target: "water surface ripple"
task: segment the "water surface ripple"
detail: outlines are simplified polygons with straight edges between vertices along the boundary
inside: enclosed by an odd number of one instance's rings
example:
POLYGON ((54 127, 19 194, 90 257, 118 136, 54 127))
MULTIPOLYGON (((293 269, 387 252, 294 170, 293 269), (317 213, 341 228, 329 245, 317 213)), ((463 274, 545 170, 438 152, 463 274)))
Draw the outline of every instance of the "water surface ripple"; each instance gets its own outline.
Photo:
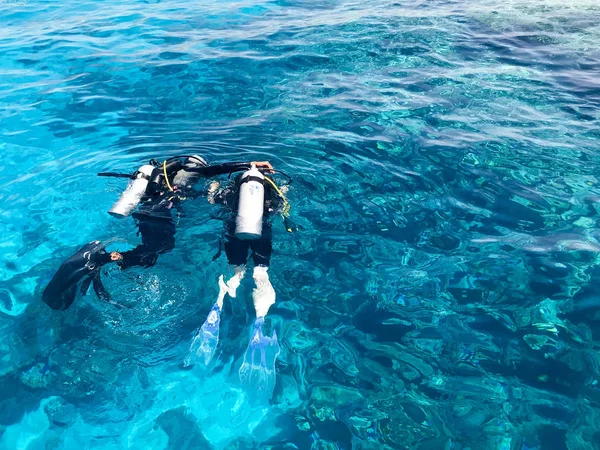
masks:
POLYGON ((600 449, 600 361, 599 264, 600 6, 596 0, 403 0, 147 1, 0 0, 0 248, 0 447, 8 449, 473 449, 600 449), (120 249, 140 242, 132 220, 117 221, 105 213, 124 187, 123 181, 96 177, 97 171, 133 171, 147 160, 191 152, 203 154, 211 162, 266 159, 295 178, 289 196, 299 233, 289 234, 277 222, 271 278, 279 297, 270 319, 282 342, 275 393, 270 405, 252 405, 236 377, 252 317, 250 279, 224 310, 217 363, 204 372, 180 368, 192 335, 216 298, 218 275, 227 270, 224 258, 211 262, 222 226, 202 199, 187 202, 178 227, 176 249, 147 271, 108 269, 103 277, 121 311, 88 295, 66 312, 51 312, 40 300, 40 288, 75 248, 93 239, 112 240, 120 249))

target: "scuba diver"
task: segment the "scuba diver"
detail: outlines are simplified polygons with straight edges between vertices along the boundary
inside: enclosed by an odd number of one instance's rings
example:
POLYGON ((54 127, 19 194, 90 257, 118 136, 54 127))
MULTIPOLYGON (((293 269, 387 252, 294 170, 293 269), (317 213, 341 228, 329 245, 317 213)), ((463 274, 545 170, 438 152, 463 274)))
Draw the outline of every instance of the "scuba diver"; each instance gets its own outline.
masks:
POLYGON ((43 292, 42 300, 54 310, 66 310, 73 302, 78 292, 85 294, 92 282, 96 293, 101 300, 109 300, 109 294, 102 286, 99 274, 99 268, 110 262, 115 262, 123 269, 135 266, 150 267, 156 263, 159 255, 173 249, 175 245, 175 227, 172 214, 173 209, 178 210, 186 195, 194 195, 193 187, 200 177, 209 177, 249 169, 252 165, 268 170, 272 169, 269 162, 239 163, 228 163, 209 166, 203 158, 197 155, 189 157, 173 157, 160 164, 155 159, 132 174, 102 173, 97 175, 132 179, 119 199, 108 212, 115 217, 122 218, 132 215, 136 222, 142 243, 131 251, 107 253, 104 249, 105 245, 98 241, 94 241, 85 245, 63 264, 43 292))
POLYGON ((171 157, 162 163, 152 160, 133 174, 101 173, 97 175, 131 179, 127 188, 109 211, 112 216, 123 218, 132 215, 137 225, 142 243, 133 249, 125 252, 106 252, 104 244, 96 240, 85 245, 63 264, 43 292, 42 300, 54 310, 66 310, 73 302, 78 293, 85 295, 91 284, 98 298, 112 303, 109 294, 102 284, 100 277, 100 267, 114 261, 122 270, 135 266, 152 267, 160 255, 174 249, 176 229, 171 211, 178 210, 185 197, 195 197, 199 192, 192 189, 199 179, 243 171, 231 184, 221 190, 217 181, 212 182, 207 193, 209 202, 223 205, 227 211, 224 235, 220 241, 235 275, 225 282, 222 274, 219 279, 219 294, 206 320, 193 339, 186 365, 190 365, 198 358, 208 365, 217 347, 220 318, 224 298, 228 293, 233 299, 245 273, 248 253, 251 249, 254 266, 253 276, 256 286, 252 293, 256 314, 249 345, 240 372, 241 381, 256 387, 258 391, 271 394, 275 383, 275 360, 279 351, 276 333, 270 338, 261 332, 264 319, 276 296, 268 275, 272 245, 271 218, 275 212, 281 212, 288 233, 296 229, 289 220, 289 206, 283 188, 279 188, 268 174, 276 172, 268 161, 239 162, 210 165, 200 155, 171 157))
POLYGON ((222 189, 219 182, 215 181, 210 184, 207 195, 209 203, 222 205, 224 213, 224 228, 219 250, 213 259, 218 258, 224 248, 233 275, 226 282, 222 274, 219 279, 219 294, 206 320, 196 333, 190 348, 190 354, 184 363, 189 366, 198 360, 207 365, 211 360, 217 347, 220 320, 225 295, 236 298, 237 289, 245 275, 249 251, 254 264, 253 277, 255 285, 252 295, 256 317, 252 328, 250 340, 239 374, 241 382, 253 386, 257 394, 270 398, 275 384, 275 361, 279 352, 276 331, 272 337, 264 336, 262 328, 267 314, 271 306, 275 303, 276 295, 269 278, 268 273, 272 251, 272 231, 271 218, 278 212, 283 218, 285 227, 288 232, 293 232, 296 228, 289 219, 289 204, 285 195, 287 186, 278 187, 271 177, 254 167, 239 176, 222 189))

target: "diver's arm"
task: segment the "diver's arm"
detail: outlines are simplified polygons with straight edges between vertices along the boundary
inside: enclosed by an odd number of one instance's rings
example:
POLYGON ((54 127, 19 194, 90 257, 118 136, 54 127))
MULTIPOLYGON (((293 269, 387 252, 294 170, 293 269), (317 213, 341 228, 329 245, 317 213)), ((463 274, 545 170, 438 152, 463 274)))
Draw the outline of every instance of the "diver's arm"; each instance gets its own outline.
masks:
POLYGON ((262 169, 272 170, 271 164, 267 161, 256 161, 254 162, 233 162, 207 166, 184 169, 188 171, 199 173, 205 177, 210 177, 249 169, 253 164, 258 168, 264 168, 262 169))
POLYGON ((251 166, 251 162, 231 162, 229 163, 219 164, 189 169, 185 169, 192 172, 200 173, 203 177, 209 177, 226 174, 238 171, 249 169, 251 166))

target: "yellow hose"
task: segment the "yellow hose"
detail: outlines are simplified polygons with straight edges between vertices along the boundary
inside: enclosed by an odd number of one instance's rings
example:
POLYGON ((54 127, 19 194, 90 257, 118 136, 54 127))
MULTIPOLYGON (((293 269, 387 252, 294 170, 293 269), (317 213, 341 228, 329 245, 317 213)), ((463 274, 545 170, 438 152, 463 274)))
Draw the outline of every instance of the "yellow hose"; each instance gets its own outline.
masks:
POLYGON ((170 184, 167 173, 166 165, 167 161, 165 160, 163 163, 163 171, 165 179, 165 180, 170 191, 174 191, 174 190, 170 184))
POLYGON ((287 217, 289 216, 289 212, 291 207, 286 197, 281 191, 277 185, 269 178, 265 176, 265 180, 266 180, 271 184, 278 194, 282 199, 284 203, 282 209, 282 216, 287 217))
POLYGON ((286 197, 276 184, 269 178, 265 176, 265 178, 271 185, 282 199, 284 203, 283 204, 281 215, 284 221, 284 223, 288 232, 293 232, 293 229, 287 224, 286 218, 289 217, 291 207, 286 197))

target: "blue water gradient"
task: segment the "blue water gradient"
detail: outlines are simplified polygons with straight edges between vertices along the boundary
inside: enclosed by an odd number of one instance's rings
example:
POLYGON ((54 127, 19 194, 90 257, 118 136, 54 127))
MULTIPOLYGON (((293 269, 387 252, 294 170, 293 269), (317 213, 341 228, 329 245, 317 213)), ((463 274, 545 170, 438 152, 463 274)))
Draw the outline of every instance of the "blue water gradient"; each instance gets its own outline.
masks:
POLYGON ((13 449, 503 449, 600 449, 600 301, 599 274, 600 4, 595 0, 426 0, 410 1, 373 0, 181 1, 0 0, 0 448, 13 449), (254 317, 251 276, 244 279, 235 299, 225 298, 218 350, 207 369, 183 367, 192 339, 218 295, 218 277, 228 271, 224 256, 212 263, 222 226, 204 198, 186 202, 178 223, 177 246, 152 268, 124 271, 108 266, 102 276, 119 309, 88 294, 66 311, 52 311, 40 301, 40 292, 64 259, 93 238, 111 242, 110 249, 126 250, 140 243, 132 219, 115 220, 106 213, 124 187, 124 180, 96 177, 98 171, 132 172, 149 159, 199 152, 211 163, 241 160, 268 160, 295 178, 288 195, 299 231, 290 235, 278 221, 274 225, 274 251, 270 276, 278 297, 265 325, 278 336, 277 382, 271 402, 257 401, 238 378, 254 317))

